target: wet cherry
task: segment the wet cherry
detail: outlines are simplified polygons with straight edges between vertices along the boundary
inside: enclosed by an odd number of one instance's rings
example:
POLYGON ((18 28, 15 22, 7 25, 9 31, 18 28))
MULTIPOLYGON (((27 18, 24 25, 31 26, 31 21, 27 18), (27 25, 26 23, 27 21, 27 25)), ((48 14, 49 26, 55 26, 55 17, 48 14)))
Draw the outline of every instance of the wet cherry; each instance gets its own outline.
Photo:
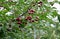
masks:
POLYGON ((28 10, 29 15, 30 14, 32 14, 36 11, 32 9, 28 10))
POLYGON ((31 20, 33 18, 31 16, 27 16, 26 19, 27 20, 31 20))
POLYGON ((16 18, 17 22, 18 21, 22 20, 20 18, 16 18))

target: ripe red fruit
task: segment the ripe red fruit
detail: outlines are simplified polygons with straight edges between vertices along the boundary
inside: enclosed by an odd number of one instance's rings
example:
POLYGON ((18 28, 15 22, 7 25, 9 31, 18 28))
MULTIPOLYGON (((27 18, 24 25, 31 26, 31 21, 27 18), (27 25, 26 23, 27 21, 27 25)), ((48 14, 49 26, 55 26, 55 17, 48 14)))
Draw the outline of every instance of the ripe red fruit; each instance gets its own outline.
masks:
POLYGON ((26 20, 31 20, 32 18, 33 17, 30 16, 26 17, 26 20))
POLYGON ((21 24, 23 22, 20 21, 18 22, 17 23, 17 24, 21 24))
POLYGON ((16 18, 17 22, 18 21, 22 20, 20 18, 16 18))
POLYGON ((32 9, 28 10, 29 15, 30 14, 32 14, 36 11, 32 9))

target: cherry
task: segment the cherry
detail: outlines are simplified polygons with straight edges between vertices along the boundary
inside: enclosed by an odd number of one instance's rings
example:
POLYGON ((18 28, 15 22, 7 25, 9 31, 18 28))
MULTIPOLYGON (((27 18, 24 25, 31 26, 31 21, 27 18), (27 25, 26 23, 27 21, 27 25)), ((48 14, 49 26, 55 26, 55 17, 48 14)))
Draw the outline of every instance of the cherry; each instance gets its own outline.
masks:
POLYGON ((17 22, 18 21, 22 20, 20 18, 16 18, 17 22))
POLYGON ((27 20, 31 20, 33 18, 31 16, 27 16, 26 19, 27 20))
POLYGON ((32 9, 28 10, 29 15, 30 14, 32 14, 36 11, 32 9))
POLYGON ((23 22, 20 21, 18 22, 17 23, 17 24, 21 24, 23 22))

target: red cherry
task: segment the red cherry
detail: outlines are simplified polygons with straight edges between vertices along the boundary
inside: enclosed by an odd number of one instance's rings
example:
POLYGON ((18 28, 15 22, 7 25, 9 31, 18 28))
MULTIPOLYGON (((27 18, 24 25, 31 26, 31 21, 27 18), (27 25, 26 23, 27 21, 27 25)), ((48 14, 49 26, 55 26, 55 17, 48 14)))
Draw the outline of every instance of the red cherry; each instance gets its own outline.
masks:
POLYGON ((20 21, 16 24, 21 24, 23 22, 20 21))
POLYGON ((32 18, 33 17, 30 16, 26 17, 26 20, 31 20, 32 18))
POLYGON ((16 18, 17 21, 20 21, 20 18, 16 18))
POLYGON ((30 14, 32 14, 36 11, 32 9, 28 10, 29 15, 30 14))

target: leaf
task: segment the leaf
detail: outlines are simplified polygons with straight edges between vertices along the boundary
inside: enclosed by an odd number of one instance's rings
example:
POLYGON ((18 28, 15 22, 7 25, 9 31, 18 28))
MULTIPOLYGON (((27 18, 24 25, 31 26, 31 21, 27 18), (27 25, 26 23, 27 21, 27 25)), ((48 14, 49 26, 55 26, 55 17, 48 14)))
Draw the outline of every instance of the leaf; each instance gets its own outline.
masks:
POLYGON ((6 37, 5 36, 3 29, 1 29, 0 32, 0 38, 6 37))
POLYGON ((58 15, 58 19, 60 23, 60 15, 58 15))

